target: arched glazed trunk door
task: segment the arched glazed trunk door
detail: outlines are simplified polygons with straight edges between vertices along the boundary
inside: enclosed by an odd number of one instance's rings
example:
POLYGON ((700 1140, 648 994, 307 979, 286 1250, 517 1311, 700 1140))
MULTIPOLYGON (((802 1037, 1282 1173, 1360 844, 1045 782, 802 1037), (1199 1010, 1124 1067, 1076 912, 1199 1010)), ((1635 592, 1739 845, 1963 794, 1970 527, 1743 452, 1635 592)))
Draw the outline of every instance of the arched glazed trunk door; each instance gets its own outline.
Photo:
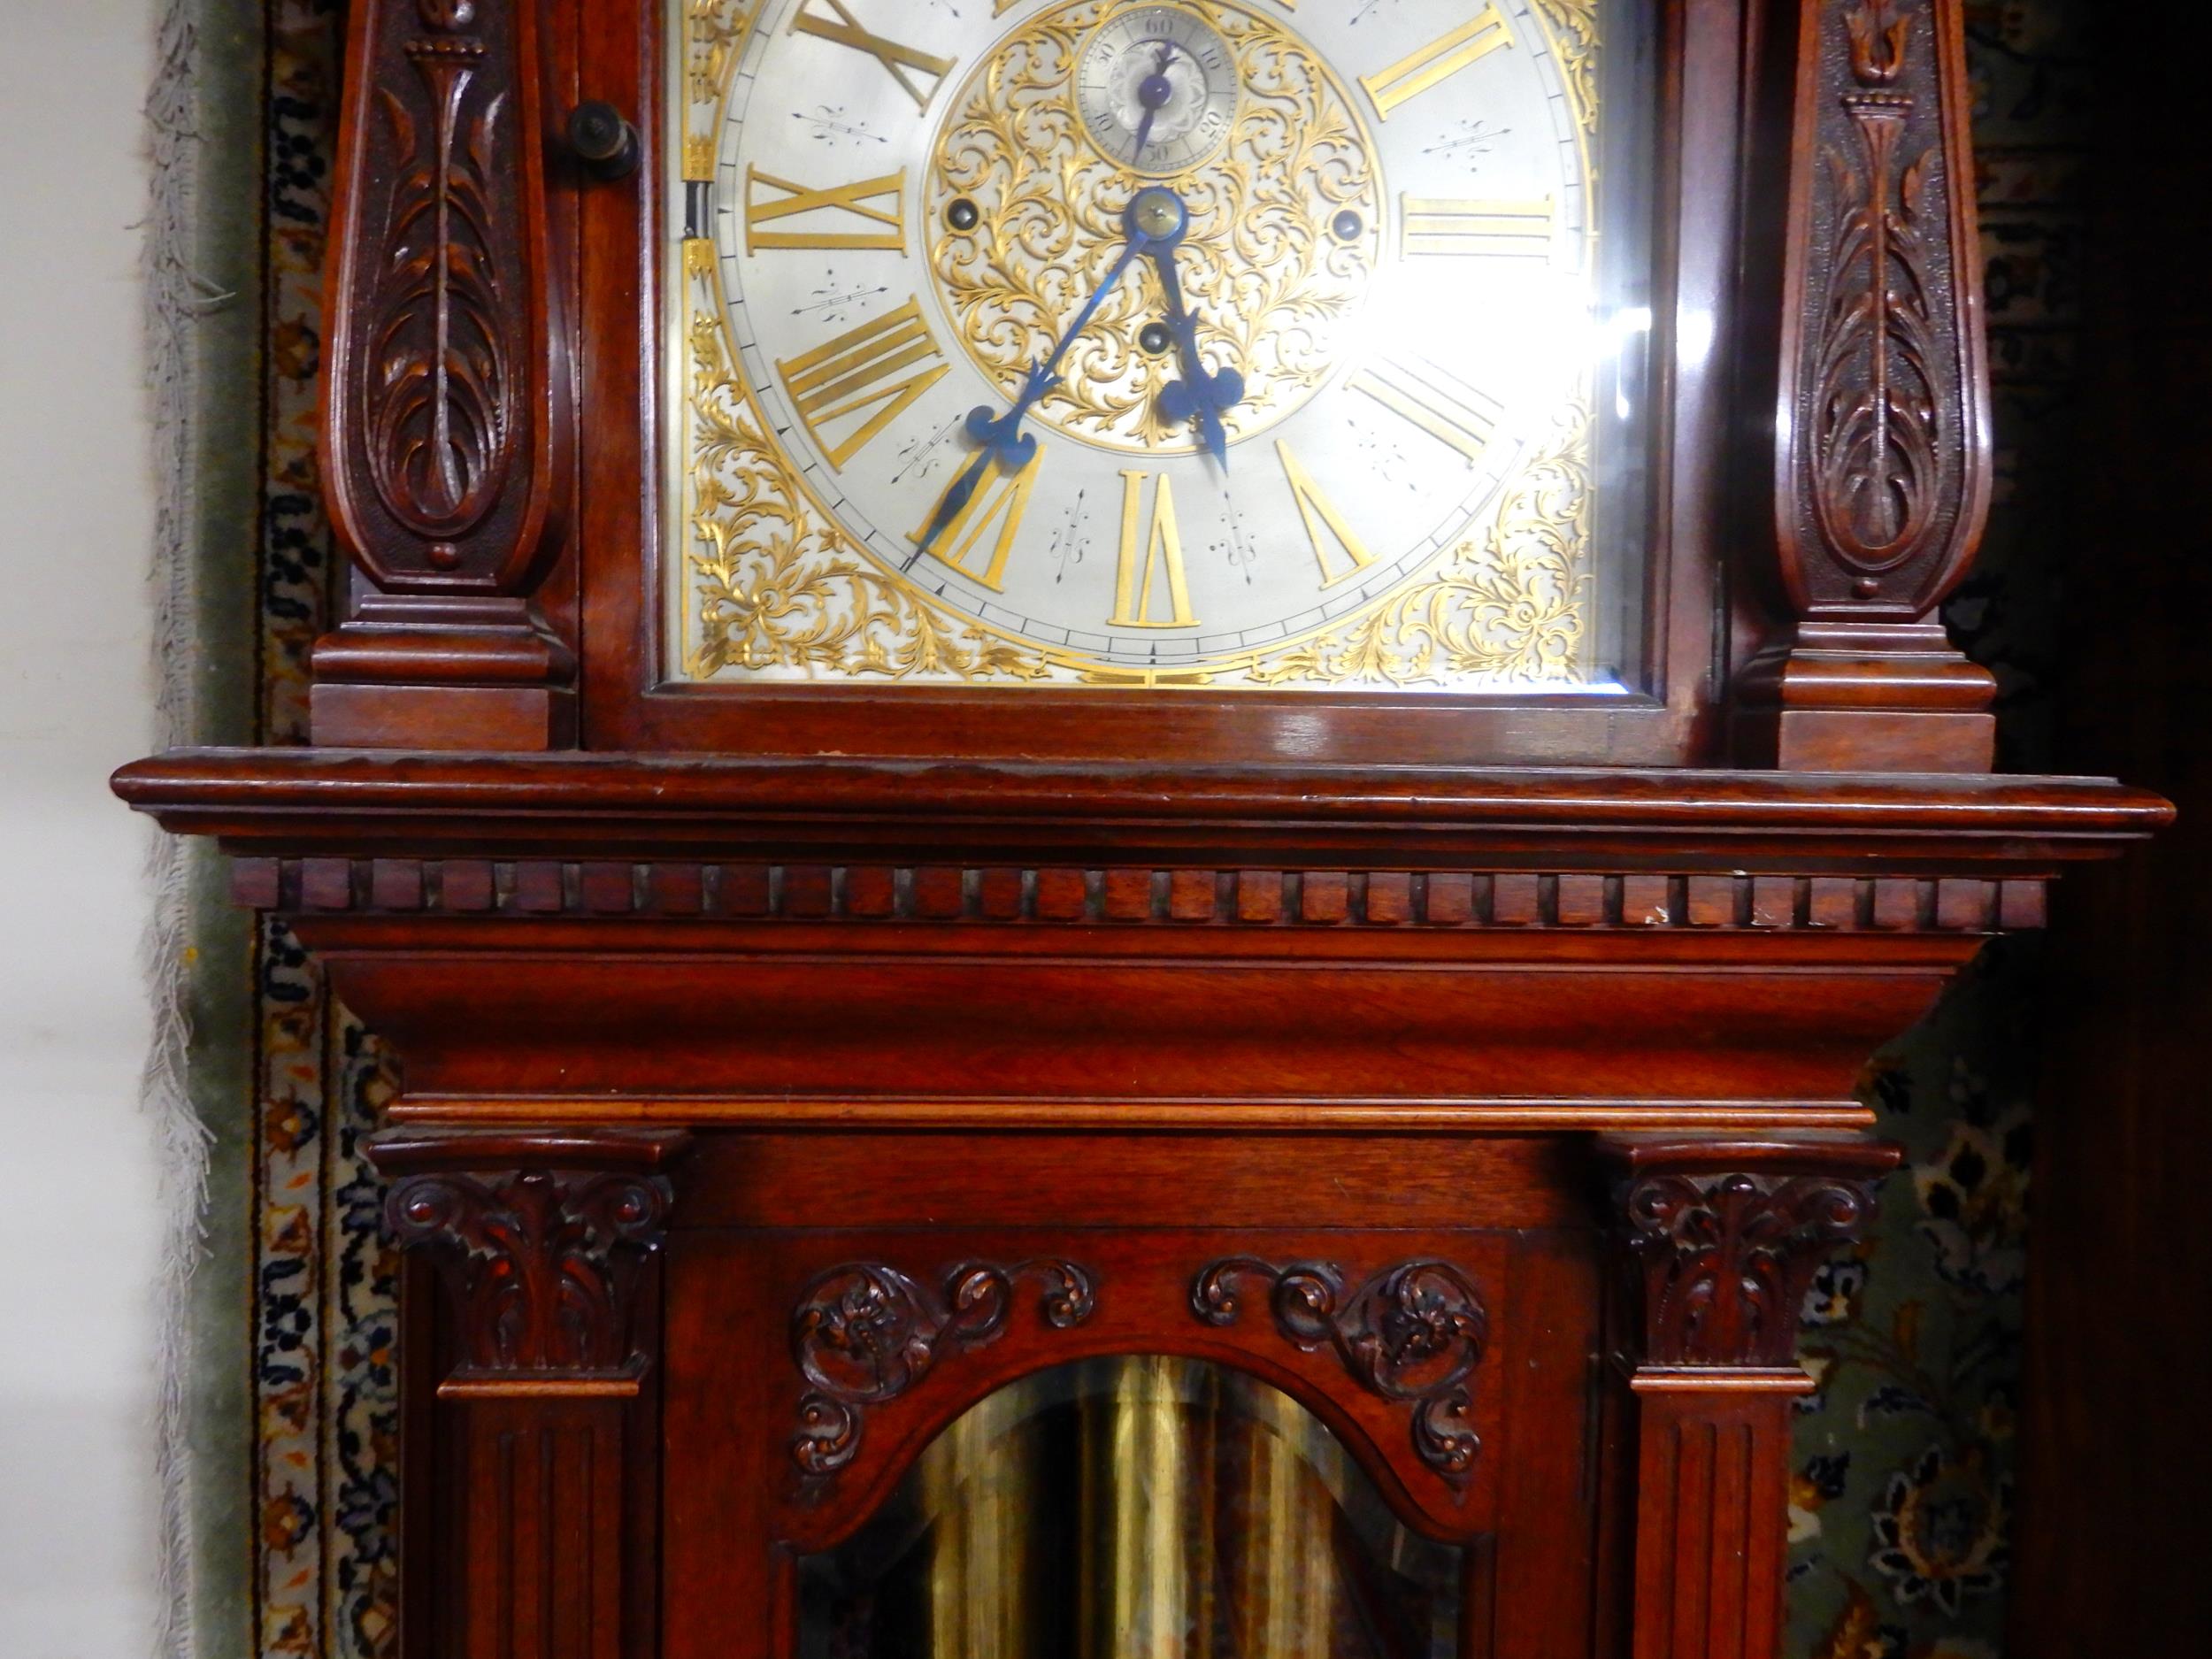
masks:
POLYGON ((1024 1377, 981 1400, 935 1436, 887 1502, 849 1539, 797 1563, 800 1659, 1445 1659, 1458 1652, 1465 1552, 1409 1529, 1337 1436, 1303 1405, 1259 1379, 1217 1363, 1157 1354, 1093 1358, 1024 1377))
MULTIPOLYGON (((966 1142, 902 1145, 901 1210, 924 1225, 826 1229, 804 1225, 836 1170, 783 1161, 763 1141, 704 1148, 745 1184, 735 1199, 708 1196, 666 1244, 659 1602, 670 1659, 919 1659, 944 1654, 1046 1659, 1588 1659, 1606 1436, 1599 1421, 1599 1238, 1574 1210, 1490 1197, 1503 1148, 1418 1145, 1428 1164, 1392 1161, 1386 1179, 1260 1149, 1266 1225, 1179 1225, 1220 1210, 1218 1169, 1139 1171, 1138 1198, 1169 1225, 930 1225, 940 1192, 972 1179, 966 1142), (1411 1225, 1380 1230, 1340 1225, 1348 1213, 1395 1212, 1411 1225), (1494 1210, 1500 1227, 1436 1225, 1476 1204, 1494 1210)), ((967 1201, 1025 1210, 1069 1206, 1059 1145, 1024 1141, 1007 1149, 1029 1165, 1018 1186, 967 1201)))

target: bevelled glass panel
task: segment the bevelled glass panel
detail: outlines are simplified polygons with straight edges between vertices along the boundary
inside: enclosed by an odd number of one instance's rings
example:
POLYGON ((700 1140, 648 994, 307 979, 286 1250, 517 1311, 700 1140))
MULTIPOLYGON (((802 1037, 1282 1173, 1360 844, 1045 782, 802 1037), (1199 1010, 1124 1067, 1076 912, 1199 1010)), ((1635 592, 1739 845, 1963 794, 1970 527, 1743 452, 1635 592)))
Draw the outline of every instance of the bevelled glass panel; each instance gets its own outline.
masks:
POLYGON ((1081 1363, 1020 1381, 973 1407, 929 1447, 892 1499, 847 1543, 800 1563, 803 1659, 1448 1659, 1457 1651, 1463 1552, 1417 1535, 1397 1520, 1373 1484, 1321 1420, 1279 1390, 1222 1366, 1148 1355, 1081 1363))

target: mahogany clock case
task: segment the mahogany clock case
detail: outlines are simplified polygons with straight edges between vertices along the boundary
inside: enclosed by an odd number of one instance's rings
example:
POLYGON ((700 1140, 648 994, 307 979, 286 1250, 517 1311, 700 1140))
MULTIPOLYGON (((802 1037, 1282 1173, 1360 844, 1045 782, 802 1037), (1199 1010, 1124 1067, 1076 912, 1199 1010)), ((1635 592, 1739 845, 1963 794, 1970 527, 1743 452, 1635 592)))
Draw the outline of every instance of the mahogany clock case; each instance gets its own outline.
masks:
POLYGON ((1970 557, 1990 491, 1959 0, 1687 0, 1657 8, 1656 425, 1645 684, 1614 704, 1318 694, 670 687, 655 634, 660 481, 662 8, 636 0, 356 0, 332 290, 326 491, 355 568, 348 614, 316 651, 312 748, 176 752, 124 769, 117 789, 169 829, 217 839, 242 904, 283 916, 403 1074, 373 1156, 390 1184, 385 1225, 407 1247, 403 1647, 416 1659, 688 1659, 801 1650, 803 1560, 856 1537, 939 1434, 1015 1379, 1133 1354, 1213 1363, 1278 1389, 1335 1436, 1402 1525, 1461 1551, 1457 1653, 1769 1659, 1778 1651, 1795 1312, 1821 1261, 1857 1236, 1894 1150, 1870 1139, 1858 1071, 1994 933, 2040 925, 2049 882, 2154 832, 2166 803, 2104 780, 1991 777, 1991 678, 1953 650, 1934 616, 1970 557), (396 474, 445 336, 415 303, 422 272, 492 271, 479 320, 511 395, 496 469, 396 474), (423 175, 399 159, 472 96, 541 139, 423 175), (597 99, 631 120, 645 165, 606 178, 567 147, 567 111, 597 99), (453 213, 387 212, 425 188, 453 213))
MULTIPOLYGON (((503 44, 531 53, 543 87, 517 87, 528 122, 548 134, 541 174, 525 169, 511 243, 529 301, 512 349, 531 420, 516 433, 506 508, 457 540, 411 528, 380 504, 368 458, 348 459, 358 420, 334 403, 329 470, 337 529, 382 584, 321 650, 319 741, 457 749, 581 741, 594 749, 1237 763, 1706 764, 1776 753, 1784 703, 1879 703, 1887 680, 1922 714, 1872 764, 1955 766, 1947 751, 1986 755, 1985 684, 1916 624, 1962 569, 1985 506, 1987 435, 1976 296, 1952 275, 1971 219, 1962 99, 1942 88, 1958 75, 1955 7, 1916 8, 1889 58, 1866 62, 1867 97, 1905 117, 1894 136, 1924 154, 1917 280, 1927 297, 1929 453, 1905 539, 1830 593, 1827 554, 1773 564, 1773 536, 1823 548, 1817 469, 1804 431, 1752 412, 1804 404, 1840 343, 1817 327, 1827 285, 1853 277, 1831 257, 1786 266, 1811 220, 1846 212, 1821 176, 1790 173, 1789 158, 1810 144, 1865 142, 1808 111, 1799 80, 1842 72, 1849 7, 1825 7, 1827 38, 1805 40, 1795 7, 1745 0, 1655 8, 1651 395, 1642 632, 1631 690, 1619 697, 1244 692, 1155 695, 900 685, 876 689, 685 685, 664 675, 657 594, 680 538, 663 515, 662 331, 667 314, 666 64, 679 60, 656 0, 611 0, 588 6, 550 5, 503 44), (566 110, 591 99, 634 114, 641 165, 618 180, 595 177, 560 135, 566 110), (1842 652, 1832 672, 1789 676, 1784 660, 1798 614, 1904 631, 1863 636, 1882 672, 1842 652), (1812 330, 1770 301, 1786 282, 1806 294, 1812 330), (1958 728, 1916 762, 1906 737, 1958 728), (1732 680, 1752 693, 1732 723, 1723 698, 1732 680)), ((333 342, 332 374, 345 384, 369 322, 380 208, 365 189, 342 195, 333 300, 361 323, 333 342)), ((351 107, 348 142, 373 177, 395 164, 367 104, 351 107)), ((383 52, 391 85, 411 75, 398 29, 371 34, 361 9, 356 50, 383 52)))
POLYGON ((2163 821, 2154 799, 2085 781, 1573 772, 1371 776, 1364 800, 1316 809, 1318 776, 1213 778, 1164 814, 1156 785, 1127 775, 610 757, 411 757, 310 751, 177 755, 130 768, 120 787, 173 827, 220 837, 242 902, 284 915, 343 1002, 393 1047, 405 1085, 370 1154, 390 1182, 386 1223, 415 1258, 405 1297, 404 1642, 412 1655, 794 1654, 810 1561, 854 1537, 949 1423, 1021 1379, 1112 1354, 1187 1356, 1271 1384, 1329 1428, 1403 1521, 1461 1550, 1460 1652, 1774 1655, 1778 1650, 1796 1311, 1819 1264, 1858 1233, 1891 1161, 1853 1091, 1866 1054, 1916 1018, 1994 931, 2039 923, 2045 884, 2078 858, 2106 856, 2163 821))

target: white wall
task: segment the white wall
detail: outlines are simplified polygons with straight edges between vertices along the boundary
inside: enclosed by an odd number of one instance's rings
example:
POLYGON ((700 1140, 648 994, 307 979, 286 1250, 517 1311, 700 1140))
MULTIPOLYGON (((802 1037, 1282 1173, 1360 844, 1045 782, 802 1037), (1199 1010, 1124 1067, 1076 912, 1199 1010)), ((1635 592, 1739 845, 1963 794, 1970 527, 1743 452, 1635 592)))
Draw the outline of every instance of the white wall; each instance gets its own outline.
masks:
POLYGON ((151 1645, 155 1548, 152 1334, 157 1229, 153 1141, 135 1094, 148 1032, 135 949, 147 907, 142 877, 147 829, 107 794, 106 772, 144 749, 150 727, 147 566, 152 518, 147 404, 142 385, 140 250, 148 169, 139 106, 150 75, 156 0, 0 0, 0 101, 10 134, 0 149, 0 1654, 10 1659, 142 1659, 151 1645))

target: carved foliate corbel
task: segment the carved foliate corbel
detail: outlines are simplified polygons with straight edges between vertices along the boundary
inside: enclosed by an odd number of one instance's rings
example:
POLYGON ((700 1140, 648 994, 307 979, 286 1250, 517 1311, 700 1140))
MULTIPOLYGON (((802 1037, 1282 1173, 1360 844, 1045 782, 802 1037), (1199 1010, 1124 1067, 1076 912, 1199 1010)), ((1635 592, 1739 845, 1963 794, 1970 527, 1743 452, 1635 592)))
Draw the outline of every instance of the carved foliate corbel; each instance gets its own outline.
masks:
POLYGON ((358 571, 355 602, 342 626, 317 645, 316 741, 545 749, 559 740, 573 657, 544 624, 533 599, 560 540, 570 486, 573 423, 568 357, 549 230, 538 0, 362 0, 353 10, 328 286, 323 477, 334 530, 358 571))
POLYGON ((665 1169, 686 1143, 681 1133, 645 1132, 553 1136, 402 1133, 376 1136, 367 1148, 370 1160, 392 1180, 384 1210, 394 1240, 433 1261, 448 1294, 465 1373, 478 1376, 633 1373, 644 1363, 649 1348, 635 1321, 641 1272, 661 1244, 674 1195, 665 1169))
POLYGON ((1814 0, 1799 13, 1788 217, 1783 241, 1779 380, 1776 396, 1775 511, 1781 583, 1795 630, 1747 670, 1740 687, 1755 756, 1791 769, 1982 771, 1992 763, 1993 680, 1952 649, 1934 613, 1968 569, 1985 521, 1992 486, 1987 379, 1961 0, 1814 0))
POLYGON ((1622 1139, 1605 1143, 1614 1171, 1610 1203, 1624 1256, 1629 1304, 1623 1343, 1638 1370, 1721 1369, 1780 1373, 1792 1368, 1801 1307, 1818 1270, 1834 1250, 1859 1238, 1873 1210, 1875 1186, 1899 1158, 1895 1147, 1863 1141, 1665 1141, 1622 1139))
POLYGON ((1385 1401, 1412 1407, 1410 1440, 1420 1460, 1454 1487, 1464 1487, 1473 1473, 1481 1444, 1469 1420, 1473 1403, 1470 1379, 1487 1347, 1488 1315, 1478 1289, 1465 1274, 1448 1262, 1411 1261, 1379 1272, 1348 1291, 1342 1271, 1333 1263, 1302 1263, 1282 1266, 1238 1256, 1212 1263, 1194 1280, 1189 1302, 1196 1317, 1222 1328, 1237 1323, 1242 1310, 1235 1283, 1245 1277, 1269 1282, 1271 1307, 1279 1333, 1303 1352, 1330 1348, 1356 1383, 1385 1401))

